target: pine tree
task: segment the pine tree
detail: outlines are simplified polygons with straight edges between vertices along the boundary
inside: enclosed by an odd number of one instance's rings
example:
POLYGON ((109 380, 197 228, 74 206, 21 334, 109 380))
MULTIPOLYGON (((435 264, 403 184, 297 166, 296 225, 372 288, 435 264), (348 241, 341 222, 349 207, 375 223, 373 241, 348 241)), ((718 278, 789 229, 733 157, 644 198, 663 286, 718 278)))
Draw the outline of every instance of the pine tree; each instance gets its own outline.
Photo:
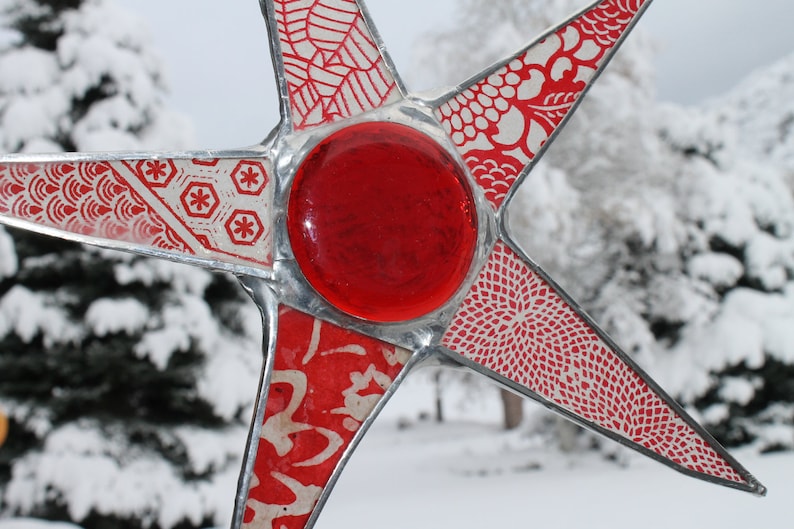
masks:
MULTIPOLYGON (((634 236, 635 228, 631 219, 635 210, 646 216, 645 199, 653 195, 653 189, 636 184, 639 179, 660 188, 668 185, 661 170, 648 172, 655 145, 647 140, 654 133, 646 127, 648 110, 654 98, 652 76, 647 66, 652 48, 648 38, 636 29, 600 78, 544 157, 519 189, 509 209, 510 224, 516 241, 580 303, 592 307, 602 287, 629 257, 624 242, 634 236)), ((470 76, 525 45, 528 35, 538 35, 582 7, 580 2, 541 0, 462 0, 454 30, 428 36, 421 44, 419 62, 423 77, 429 77, 438 85, 448 85, 470 76)), ((571 437, 565 425, 559 439, 571 437)), ((602 315, 610 324, 611 315, 602 315)), ((574 443, 563 441, 569 448, 574 443)))
POLYGON ((770 106, 765 113, 757 97, 763 87, 763 99, 776 100, 786 88, 794 63, 788 59, 759 72, 725 98, 684 119, 678 113, 668 114, 667 126, 661 130, 681 168, 678 192, 681 216, 689 236, 680 249, 681 265, 678 272, 691 289, 689 313, 677 318, 666 317, 659 322, 669 329, 666 354, 661 357, 659 366, 678 375, 673 379, 678 397, 699 411, 703 420, 721 441, 731 446, 749 444, 762 451, 794 448, 794 334, 791 330, 794 319, 794 201, 787 164, 792 155, 785 150, 786 135, 781 133, 775 150, 771 140, 754 154, 751 146, 764 144, 758 133, 764 128, 766 141, 776 135, 778 120, 785 120, 784 106, 770 106), (789 75, 780 75, 787 67, 789 75))
MULTIPOLYGON (((259 317, 232 278, 170 263, 84 247, 9 229, 0 233, 0 406, 9 416, 8 439, 0 451, 0 513, 76 521, 88 529, 108 527, 190 527, 223 522, 230 510, 259 366, 259 317)), ((191 138, 186 121, 165 109, 163 67, 149 48, 143 24, 108 0, 0 0, 0 152, 34 152, 184 148, 191 138)))
MULTIPOLYGON (((791 322, 794 318, 794 203, 792 196, 792 165, 791 58, 781 61, 718 103, 700 109, 658 103, 653 89, 652 44, 638 27, 625 44, 511 204, 510 219, 516 240, 585 307, 618 343, 705 423, 721 442, 732 445, 752 443, 760 449, 794 448, 794 338, 791 322)), ((562 19, 575 2, 463 0, 456 31, 428 38, 426 50, 440 45, 444 53, 426 54, 424 72, 447 84, 479 70, 489 62, 519 47, 518 35, 562 19)))

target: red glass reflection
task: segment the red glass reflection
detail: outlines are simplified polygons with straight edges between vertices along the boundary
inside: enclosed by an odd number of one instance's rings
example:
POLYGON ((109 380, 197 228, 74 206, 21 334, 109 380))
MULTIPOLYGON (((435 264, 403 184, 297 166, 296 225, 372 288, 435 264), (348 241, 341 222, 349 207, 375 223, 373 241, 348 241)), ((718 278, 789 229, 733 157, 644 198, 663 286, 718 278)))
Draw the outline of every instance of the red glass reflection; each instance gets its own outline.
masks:
POLYGON ((344 312, 363 319, 380 322, 407 321, 429 313, 444 304, 458 289, 468 273, 475 250, 478 230, 474 201, 462 169, 450 154, 431 138, 411 128, 391 123, 375 122, 354 125, 332 134, 313 149, 297 171, 289 199, 287 222, 288 233, 297 262, 308 281, 327 301, 344 312))

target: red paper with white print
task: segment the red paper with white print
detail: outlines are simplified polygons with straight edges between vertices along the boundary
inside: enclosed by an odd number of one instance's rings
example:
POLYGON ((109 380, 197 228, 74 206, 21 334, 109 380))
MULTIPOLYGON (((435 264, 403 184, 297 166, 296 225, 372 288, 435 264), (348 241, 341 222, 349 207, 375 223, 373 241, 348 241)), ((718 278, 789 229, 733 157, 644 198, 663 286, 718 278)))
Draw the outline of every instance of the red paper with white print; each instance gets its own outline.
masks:
POLYGON ((278 36, 278 51, 282 57, 292 124, 296 131, 352 117, 402 99, 397 85, 357 3, 353 0, 273 0, 278 36))
POLYGON ((494 208, 498 209, 526 166, 530 164, 569 114, 604 63, 613 53, 647 0, 607 0, 591 8, 502 65, 499 69, 468 87, 438 107, 435 114, 459 150, 477 182, 494 208))
POLYGON ((410 356, 408 351, 319 320, 283 306, 279 312, 276 351, 263 424, 256 454, 243 523, 245 529, 265 528, 296 529, 303 528, 343 457, 362 426, 401 372, 410 356))
POLYGON ((671 404, 668 397, 661 394, 570 305, 547 280, 506 244, 499 242, 444 335, 442 343, 452 351, 527 390, 530 396, 553 405, 597 428, 674 464, 686 471, 740 484, 751 485, 720 452, 711 446, 712 441, 694 429, 671 404))
POLYGON ((82 160, 32 163, 22 161, 0 163, 0 215, 62 232, 65 237, 89 237, 100 242, 130 243, 132 250, 153 250, 231 264, 268 268, 273 264, 271 214, 274 188, 270 163, 264 159, 215 158, 207 159, 152 157, 144 159, 86 161, 82 160))

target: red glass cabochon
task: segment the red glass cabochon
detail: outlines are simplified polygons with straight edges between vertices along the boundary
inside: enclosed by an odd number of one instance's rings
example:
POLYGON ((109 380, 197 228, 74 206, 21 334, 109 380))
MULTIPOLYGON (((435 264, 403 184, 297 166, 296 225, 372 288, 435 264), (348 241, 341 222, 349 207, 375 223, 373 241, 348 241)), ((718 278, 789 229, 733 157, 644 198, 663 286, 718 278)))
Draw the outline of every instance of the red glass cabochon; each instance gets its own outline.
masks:
POLYGON ((287 215, 287 229, 295 259, 306 278, 319 294, 335 307, 349 314, 369 321, 384 322, 408 321, 429 313, 443 305, 458 289, 468 274, 477 244, 478 226, 475 204, 464 170, 449 152, 430 137, 408 126, 385 122, 367 122, 353 125, 333 133, 312 149, 297 171, 290 192, 287 215))

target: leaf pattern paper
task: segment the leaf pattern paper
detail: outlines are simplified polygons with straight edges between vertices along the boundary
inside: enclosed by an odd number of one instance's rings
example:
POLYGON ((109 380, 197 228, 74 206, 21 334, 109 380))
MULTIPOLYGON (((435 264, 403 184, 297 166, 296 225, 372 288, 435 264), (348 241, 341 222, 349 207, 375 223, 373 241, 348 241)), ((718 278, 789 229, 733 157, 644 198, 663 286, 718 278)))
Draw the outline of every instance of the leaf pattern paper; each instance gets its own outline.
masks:
POLYGON ((401 98, 394 78, 388 68, 356 2, 351 0, 276 0, 275 5, 280 50, 283 57, 292 122, 295 131, 345 119, 382 106, 401 98))

